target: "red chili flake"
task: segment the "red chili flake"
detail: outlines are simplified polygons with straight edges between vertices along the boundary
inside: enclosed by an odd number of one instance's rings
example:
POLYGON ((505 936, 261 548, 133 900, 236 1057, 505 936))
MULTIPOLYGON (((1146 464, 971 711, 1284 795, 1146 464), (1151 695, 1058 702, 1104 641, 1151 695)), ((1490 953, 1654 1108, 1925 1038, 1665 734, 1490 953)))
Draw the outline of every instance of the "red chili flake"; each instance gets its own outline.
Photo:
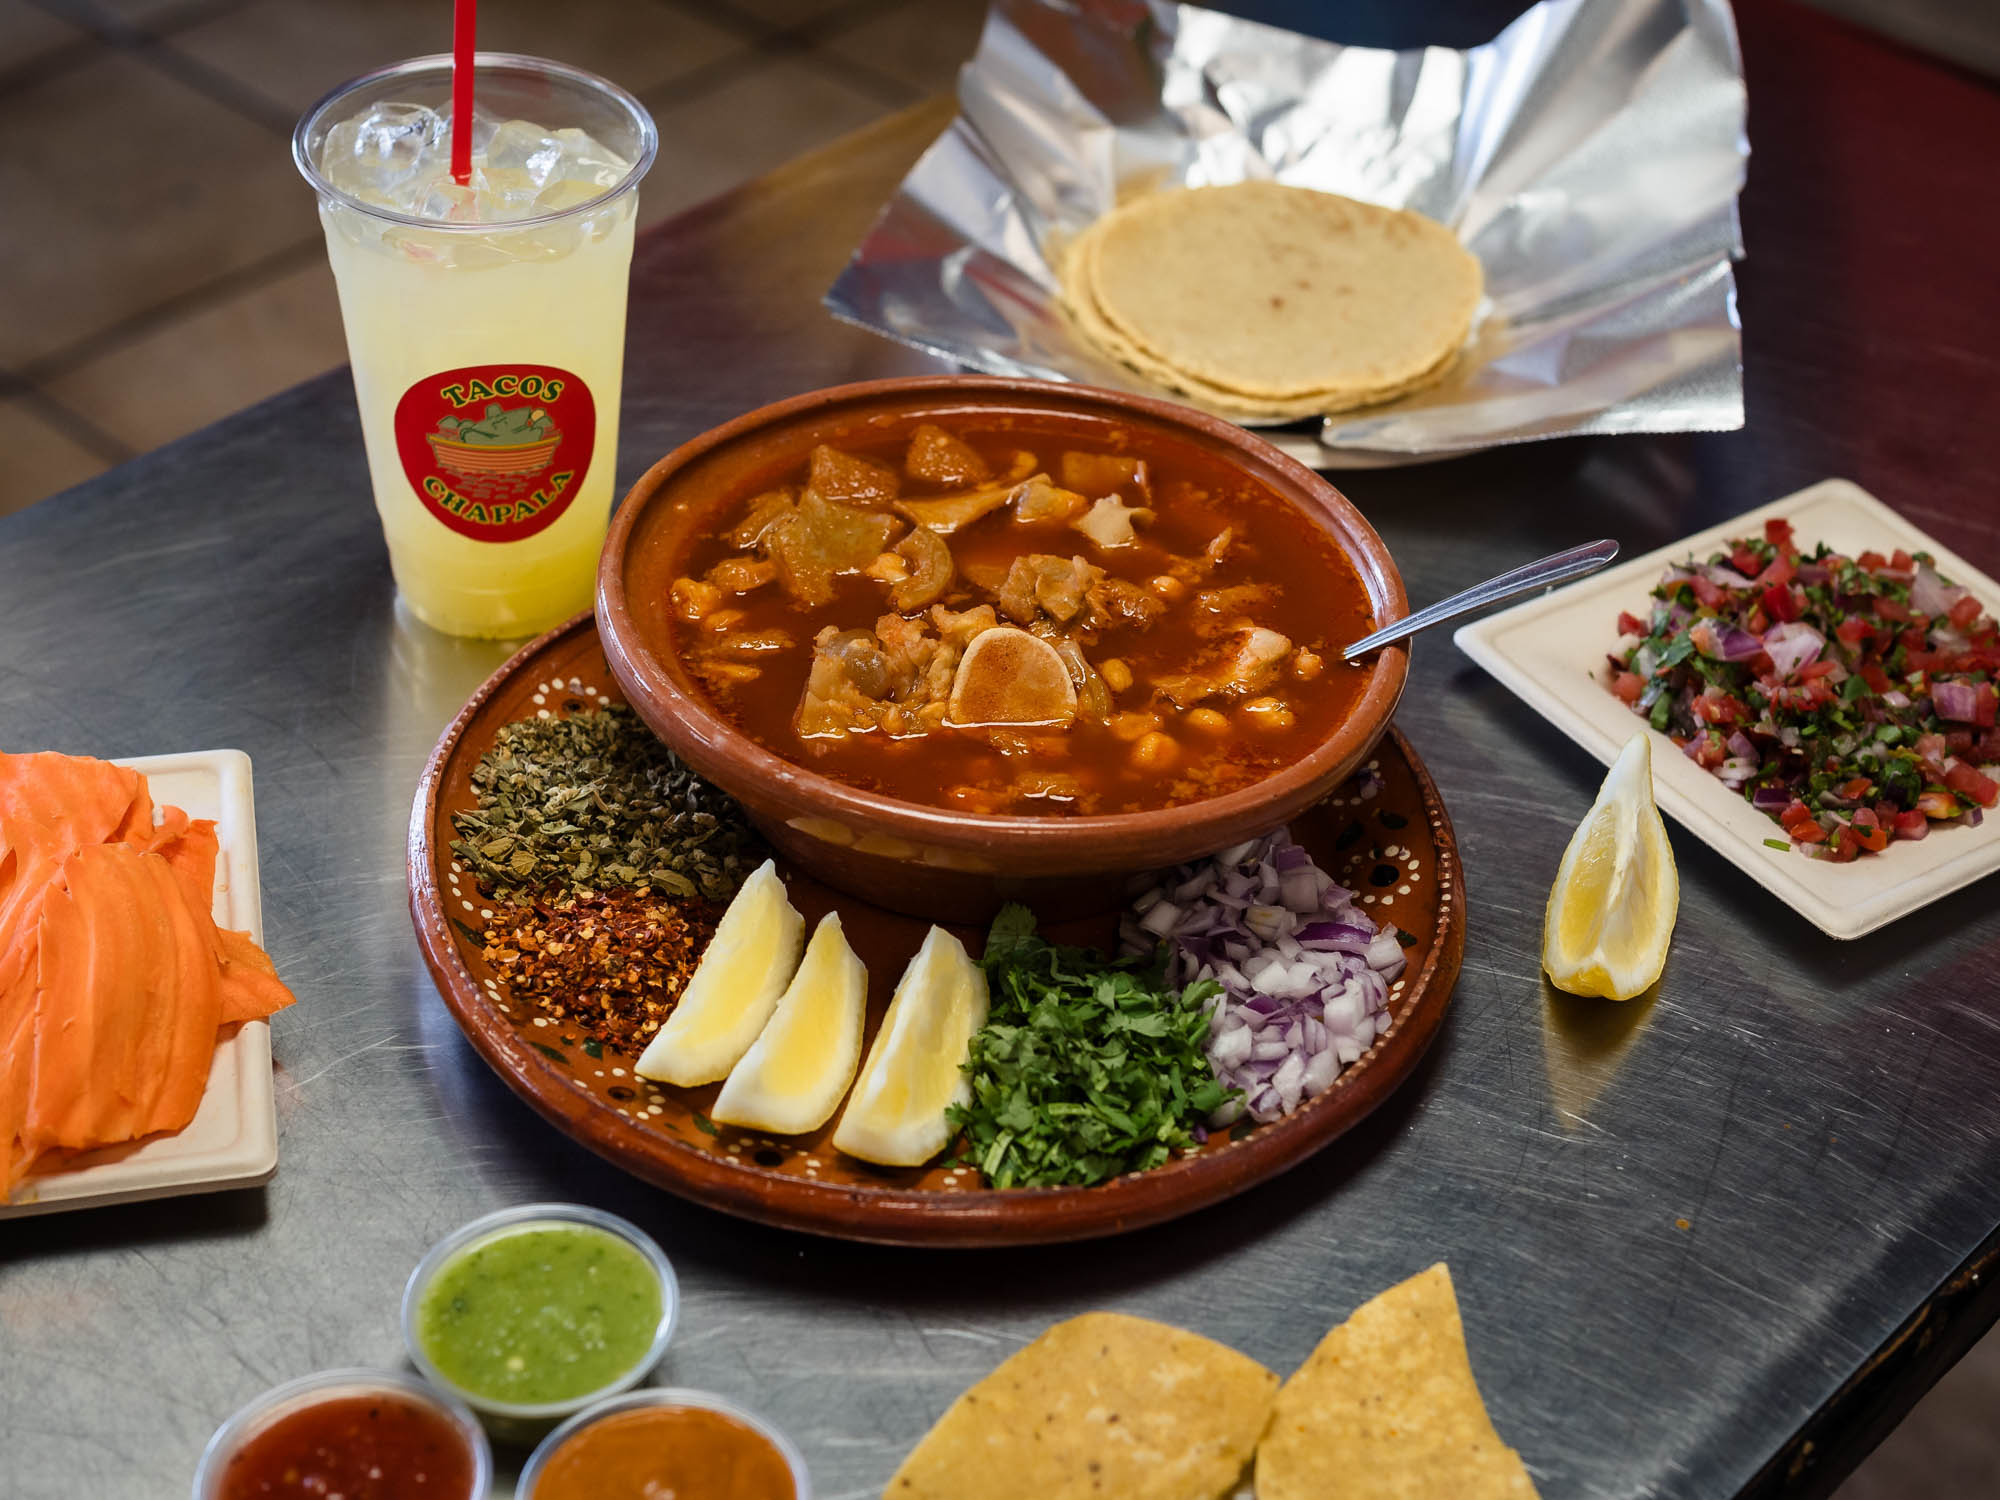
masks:
POLYGON ((676 1004, 715 929, 723 909, 710 903, 660 896, 646 886, 614 891, 538 898, 497 907, 487 927, 483 955, 515 997, 601 1045, 626 1053, 640 1052, 676 1004))

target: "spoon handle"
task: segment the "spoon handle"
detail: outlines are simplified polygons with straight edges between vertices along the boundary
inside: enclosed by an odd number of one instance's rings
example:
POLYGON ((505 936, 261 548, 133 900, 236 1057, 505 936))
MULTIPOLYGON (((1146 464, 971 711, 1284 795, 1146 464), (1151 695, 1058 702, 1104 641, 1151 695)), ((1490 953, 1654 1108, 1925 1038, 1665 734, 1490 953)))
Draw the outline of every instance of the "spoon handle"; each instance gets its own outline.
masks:
POLYGON ((1506 572, 1394 622, 1343 649, 1343 659, 1351 663, 1373 651, 1435 625, 1482 610, 1519 595, 1574 580, 1597 570, 1615 559, 1619 549, 1617 541, 1606 539, 1575 547, 1506 572))

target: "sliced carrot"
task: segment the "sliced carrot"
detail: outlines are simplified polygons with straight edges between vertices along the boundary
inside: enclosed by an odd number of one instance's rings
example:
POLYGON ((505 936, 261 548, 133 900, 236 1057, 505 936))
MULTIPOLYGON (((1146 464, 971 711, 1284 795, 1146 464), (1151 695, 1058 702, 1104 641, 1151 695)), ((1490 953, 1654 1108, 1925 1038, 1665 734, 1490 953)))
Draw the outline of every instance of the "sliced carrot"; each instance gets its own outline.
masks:
POLYGON ((295 997, 277 977, 272 961, 247 933, 219 928, 210 917, 215 868, 219 849, 212 820, 194 820, 183 835, 158 850, 173 869, 221 970, 222 1025, 265 1017, 293 1003, 295 997))
POLYGON ((79 1150, 183 1128, 193 1117, 205 1088, 220 1018, 220 974, 174 872, 161 857, 116 844, 81 850, 63 866, 63 890, 51 893, 42 914, 34 1035, 34 1073, 22 1135, 30 1150, 79 1150))

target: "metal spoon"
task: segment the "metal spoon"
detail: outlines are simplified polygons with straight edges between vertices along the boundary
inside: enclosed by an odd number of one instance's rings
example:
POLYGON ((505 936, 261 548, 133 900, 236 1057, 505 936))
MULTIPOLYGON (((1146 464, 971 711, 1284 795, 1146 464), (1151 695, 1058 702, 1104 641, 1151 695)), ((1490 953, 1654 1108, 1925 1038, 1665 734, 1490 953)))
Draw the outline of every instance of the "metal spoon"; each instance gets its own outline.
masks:
POLYGON ((1396 621, 1344 648, 1343 659, 1350 663, 1371 652, 1433 626, 1491 607, 1508 599, 1583 577, 1605 566, 1617 556, 1619 545, 1614 539, 1604 539, 1560 552, 1506 572, 1396 621))

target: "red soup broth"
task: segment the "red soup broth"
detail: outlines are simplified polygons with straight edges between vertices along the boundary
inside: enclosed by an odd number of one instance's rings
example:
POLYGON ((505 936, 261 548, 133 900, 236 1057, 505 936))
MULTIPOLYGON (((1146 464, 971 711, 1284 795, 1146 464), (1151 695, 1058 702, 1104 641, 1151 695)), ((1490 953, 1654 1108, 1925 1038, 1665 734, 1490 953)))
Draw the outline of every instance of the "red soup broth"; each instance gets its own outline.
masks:
POLYGON ((224 1465, 215 1500, 325 1500, 337 1495, 346 1500, 470 1500, 475 1482, 476 1460, 461 1430, 448 1415, 428 1403, 386 1392, 336 1396, 291 1410, 250 1435, 224 1465))
MULTIPOLYGON (((1065 628, 1093 666, 1111 662, 1112 712, 1053 733, 1000 734, 952 727, 907 736, 878 729, 833 736, 802 734, 800 711, 821 630, 867 630, 893 609, 885 581, 857 571, 834 577, 831 601, 804 603, 778 581, 723 595, 702 620, 685 607, 685 581, 714 576, 717 564, 759 563, 758 546, 730 536, 773 488, 806 489, 812 472, 805 454, 753 474, 703 505, 703 521, 691 543, 640 549, 629 580, 638 613, 680 658, 717 711, 779 757, 867 791, 972 813, 1078 816, 1150 810, 1238 791, 1305 757, 1352 714, 1367 684, 1367 670, 1340 662, 1339 647, 1374 628, 1372 605, 1360 576, 1330 531, 1221 454, 1153 427, 1042 414, 974 412, 935 421, 975 450, 995 477, 1009 475, 1023 450, 1059 485, 1068 453, 1145 460, 1145 481, 1092 488, 1151 512, 1131 545, 1099 549, 1066 518, 1025 521, 1005 506, 945 535, 957 574, 939 605, 955 612, 997 603, 991 580, 1022 555, 1081 557, 1113 579, 1172 601, 1143 625, 1102 618, 1093 629, 1065 628), (1157 685, 1216 668, 1231 647, 1230 629, 1249 623, 1281 634, 1294 650, 1253 689, 1175 700, 1157 685), (783 638, 791 645, 727 658, 719 641, 783 638), (1219 563, 1203 564, 1204 552, 1226 528, 1232 539, 1219 563), (1192 563, 1201 573, 1180 587, 1159 582, 1192 563), (755 677, 733 682, 728 674, 749 668, 755 677)), ((882 435, 830 436, 826 445, 897 472, 901 501, 947 498, 966 489, 910 477, 912 416, 882 435)), ((928 606, 903 612, 928 628, 928 606)))

